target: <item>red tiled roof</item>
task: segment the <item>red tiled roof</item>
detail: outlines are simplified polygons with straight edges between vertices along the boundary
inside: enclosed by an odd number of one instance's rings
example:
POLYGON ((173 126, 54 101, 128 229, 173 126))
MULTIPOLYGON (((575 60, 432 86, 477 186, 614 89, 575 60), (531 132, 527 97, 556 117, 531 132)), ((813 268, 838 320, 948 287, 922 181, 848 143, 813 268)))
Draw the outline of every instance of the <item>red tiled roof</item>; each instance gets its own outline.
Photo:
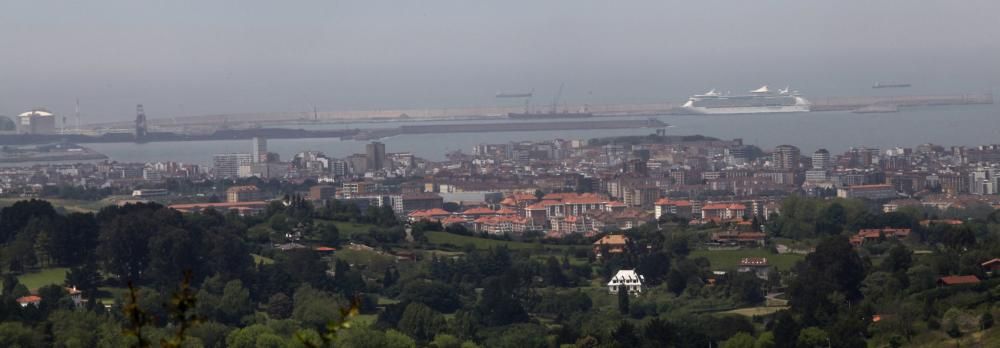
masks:
POLYGON ((468 209, 462 212, 462 214, 467 215, 483 215, 494 214, 497 212, 493 210, 485 207, 476 207, 478 208, 474 208, 468 209))
POLYGON ((412 212, 407 216, 414 217, 424 217, 447 216, 453 214, 440 208, 433 208, 428 210, 417 210, 412 212))
POLYGON ((515 215, 518 213, 517 212, 511 209, 504 207, 497 211, 496 214, 503 215, 515 215))
POLYGON ((530 193, 515 193, 511 195, 511 198, 516 199, 514 200, 527 201, 536 200, 537 198, 534 194, 530 193))
POLYGON ((524 208, 527 210, 544 210, 546 209, 544 205, 539 203, 535 203, 537 204, 535 204, 530 205, 524 208))
POLYGON ((488 225, 502 223, 506 222, 513 223, 522 223, 525 221, 515 216, 484 216, 486 217, 481 217, 473 221, 478 224, 483 224, 488 225))
POLYGON ((450 224, 459 223, 464 223, 466 220, 461 217, 455 216, 450 216, 440 221, 442 222, 441 223, 446 225, 450 224))
POLYGON ((17 298, 16 301, 17 302, 21 304, 28 303, 36 303, 41 301, 43 299, 39 296, 35 295, 27 295, 29 296, 25 296, 17 298))
POLYGON ((964 276, 947 276, 939 278, 939 282, 945 285, 953 285, 976 284, 981 281, 974 275, 966 275, 964 276))

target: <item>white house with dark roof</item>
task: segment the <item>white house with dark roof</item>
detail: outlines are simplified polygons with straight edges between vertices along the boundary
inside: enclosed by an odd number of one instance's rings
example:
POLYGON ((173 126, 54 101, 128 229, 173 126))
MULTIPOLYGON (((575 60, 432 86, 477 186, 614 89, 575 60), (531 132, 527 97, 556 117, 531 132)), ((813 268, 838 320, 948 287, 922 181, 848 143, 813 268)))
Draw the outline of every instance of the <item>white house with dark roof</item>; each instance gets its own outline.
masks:
POLYGON ((636 270, 619 270, 611 279, 607 284, 610 294, 618 294, 619 289, 626 289, 630 295, 639 296, 642 291, 642 284, 645 278, 634 271, 636 270))

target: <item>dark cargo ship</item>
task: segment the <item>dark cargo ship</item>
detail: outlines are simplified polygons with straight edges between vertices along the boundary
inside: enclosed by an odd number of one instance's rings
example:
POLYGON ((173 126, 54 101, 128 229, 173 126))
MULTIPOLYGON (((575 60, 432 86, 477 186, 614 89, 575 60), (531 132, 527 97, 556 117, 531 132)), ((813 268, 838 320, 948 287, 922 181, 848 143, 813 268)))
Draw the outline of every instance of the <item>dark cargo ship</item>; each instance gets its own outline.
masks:
POLYGON ((884 88, 904 88, 911 87, 911 84, 907 83, 886 83, 876 82, 872 87, 873 89, 884 88))

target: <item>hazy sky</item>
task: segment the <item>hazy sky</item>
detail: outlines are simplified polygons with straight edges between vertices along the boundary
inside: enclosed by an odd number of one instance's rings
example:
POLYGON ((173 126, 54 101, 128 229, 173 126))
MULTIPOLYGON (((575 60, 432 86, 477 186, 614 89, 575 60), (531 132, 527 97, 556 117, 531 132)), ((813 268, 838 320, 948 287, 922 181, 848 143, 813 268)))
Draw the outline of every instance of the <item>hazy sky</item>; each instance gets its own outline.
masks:
POLYGON ((903 0, 775 1, 670 1, 510 0, 506 1, 370 0, 348 1, 324 0, 138 1, 0 0, 0 114, 12 115, 39 105, 62 114, 71 114, 75 98, 80 98, 86 122, 132 119, 136 103, 144 103, 150 117, 249 112, 324 110, 386 107, 495 106, 495 92, 535 89, 540 98, 549 98, 561 82, 566 82, 565 100, 576 103, 681 101, 691 94, 714 88, 737 91, 761 84, 791 85, 811 97, 870 93, 874 81, 902 81, 914 83, 914 92, 941 93, 988 92, 1000 85, 1000 0, 936 1, 903 0))

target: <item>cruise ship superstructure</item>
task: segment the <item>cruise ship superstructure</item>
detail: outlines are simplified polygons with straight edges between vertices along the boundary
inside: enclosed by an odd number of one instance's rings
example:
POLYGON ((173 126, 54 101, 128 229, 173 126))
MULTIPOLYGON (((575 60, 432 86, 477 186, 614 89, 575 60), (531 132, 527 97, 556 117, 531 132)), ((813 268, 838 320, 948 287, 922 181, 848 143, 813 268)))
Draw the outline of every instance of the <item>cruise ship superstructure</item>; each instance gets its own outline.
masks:
POLYGON ((797 91, 792 91, 788 88, 781 89, 776 92, 770 91, 766 85, 743 95, 734 95, 717 93, 714 89, 704 94, 692 96, 682 107, 691 113, 702 114, 744 114, 767 113, 810 112, 810 102, 799 95, 797 91))

